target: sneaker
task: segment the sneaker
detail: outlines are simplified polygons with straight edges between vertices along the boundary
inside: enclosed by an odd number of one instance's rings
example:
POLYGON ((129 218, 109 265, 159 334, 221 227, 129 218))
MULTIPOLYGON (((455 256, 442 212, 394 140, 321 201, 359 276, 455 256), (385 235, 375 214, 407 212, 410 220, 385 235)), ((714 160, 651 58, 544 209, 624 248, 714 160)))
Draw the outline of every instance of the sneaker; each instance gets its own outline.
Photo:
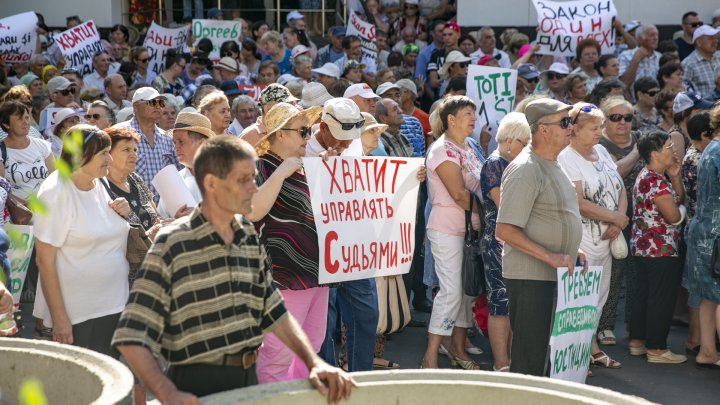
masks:
POLYGON ((678 364, 683 363, 687 361, 687 357, 685 355, 681 355, 673 353, 669 350, 668 350, 663 353, 658 355, 654 355, 650 353, 647 353, 647 359, 649 363, 672 364, 678 364))

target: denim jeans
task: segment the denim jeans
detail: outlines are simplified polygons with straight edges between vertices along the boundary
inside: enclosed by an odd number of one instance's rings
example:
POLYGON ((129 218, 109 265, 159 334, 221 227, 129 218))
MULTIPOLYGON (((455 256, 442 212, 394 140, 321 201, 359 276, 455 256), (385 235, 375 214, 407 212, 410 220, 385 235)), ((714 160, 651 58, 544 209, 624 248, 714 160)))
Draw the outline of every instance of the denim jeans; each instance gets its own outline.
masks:
POLYGON ((192 4, 194 1, 195 7, 195 19, 201 19, 205 18, 203 8, 203 0, 183 0, 183 16, 185 17, 192 16, 192 4))
POLYGON ((378 303, 377 292, 374 278, 345 282, 336 288, 331 288, 328 301, 328 316, 326 336, 319 354, 325 361, 332 365, 337 365, 335 353, 334 338, 337 327, 337 310, 339 312, 346 331, 348 371, 371 371, 373 362, 375 339, 378 320, 378 303))

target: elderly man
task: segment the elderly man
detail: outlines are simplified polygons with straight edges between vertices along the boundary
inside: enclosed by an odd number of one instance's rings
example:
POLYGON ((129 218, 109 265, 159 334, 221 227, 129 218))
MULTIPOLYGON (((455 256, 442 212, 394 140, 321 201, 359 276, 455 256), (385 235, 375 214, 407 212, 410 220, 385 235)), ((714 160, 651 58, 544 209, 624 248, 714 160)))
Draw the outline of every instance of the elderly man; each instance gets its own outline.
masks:
POLYGON ((79 100, 79 95, 84 87, 82 76, 76 69, 65 69, 61 71, 61 75, 67 79, 76 86, 76 92, 79 100))
POLYGON ((257 108, 253 99, 246 95, 240 95, 234 99, 231 107, 234 118, 228 129, 229 132, 234 135, 240 135, 244 129, 255 123, 257 118, 257 108))
POLYGON ((638 47, 622 52, 618 58, 620 79, 629 89, 636 79, 642 77, 656 77, 659 69, 659 61, 661 54, 655 50, 658 45, 659 36, 657 28, 653 25, 643 25, 636 29, 635 36, 638 47))
MULTIPOLYGON (((419 120, 424 134, 426 135, 430 133, 431 129, 429 120, 429 116, 427 113, 416 107, 415 102, 418 96, 416 83, 409 79, 400 79, 395 83, 400 89, 400 101, 399 103, 403 113, 404 114, 414 117, 419 120)), ((426 144, 430 144, 427 141, 426 144)))
POLYGON ((47 58, 42 55, 36 54, 30 58, 29 65, 29 70, 38 77, 42 77, 42 71, 44 67, 49 64, 47 58))
POLYGON ((375 106, 380 97, 370 88, 370 86, 364 83, 357 83, 348 87, 344 93, 343 97, 354 101, 359 108, 361 112, 365 112, 375 116, 375 106))
POLYGON ((484 26, 479 31, 479 36, 478 40, 479 44, 479 49, 469 55, 472 58, 471 63, 475 65, 482 56, 491 56, 498 60, 499 67, 506 68, 511 68, 512 63, 507 53, 496 48, 496 42, 497 44, 495 33, 492 27, 484 26))
POLYGON ((695 50, 694 43, 694 33, 697 28, 703 25, 703 23, 698 16, 698 12, 690 11, 684 14, 681 21, 682 35, 674 39, 674 43, 677 45, 680 58, 682 61, 695 50))
POLYGON ((93 64, 92 62, 94 72, 84 77, 83 81, 84 83, 84 87, 89 88, 93 87, 103 91, 105 90, 104 81, 108 74, 110 66, 110 57, 108 53, 102 50, 93 56, 93 64))
POLYGON ((193 164, 203 202, 187 217, 173 223, 158 235, 143 264, 141 275, 135 282, 126 308, 123 312, 112 342, 123 355, 140 380, 164 404, 200 404, 198 397, 257 384, 255 361, 264 333, 272 332, 300 358, 308 368, 310 383, 332 403, 348 397, 354 383, 347 374, 326 364, 313 351, 305 334, 285 308, 282 298, 273 284, 264 249, 251 222, 242 217, 252 211, 252 197, 258 190, 255 184, 255 151, 247 143, 232 137, 220 136, 209 140, 199 149, 193 164), (169 368, 166 377, 156 360, 161 355, 168 360, 169 368))
POLYGON ((42 110, 40 114, 39 129, 41 132, 52 127, 50 117, 47 116, 49 108, 65 108, 80 109, 80 105, 74 101, 77 89, 74 84, 62 76, 57 76, 48 81, 46 88, 51 102, 42 110))
POLYGON ((714 81, 716 72, 720 69, 720 52, 717 51, 718 41, 717 36, 720 30, 713 28, 708 25, 703 25, 696 29, 693 36, 693 42, 695 46, 695 50, 686 58, 682 61, 683 73, 683 80, 688 90, 693 90, 703 97, 707 97, 711 96, 715 87, 714 81))
POLYGON ((124 79, 118 74, 110 74, 104 79, 105 96, 103 99, 110 108, 115 112, 119 111, 120 109, 132 106, 132 104, 126 99, 127 95, 127 85, 124 79))
POLYGON ((315 61, 315 67, 320 67, 327 63, 333 63, 344 56, 342 45, 342 42, 346 35, 346 28, 343 26, 333 26, 328 31, 327 36, 329 43, 318 50, 317 57, 315 61))
POLYGON ((336 63, 335 64, 341 72, 344 71, 344 66, 347 61, 351 60, 360 61, 362 56, 361 41, 359 37, 352 35, 348 35, 343 38, 342 42, 342 46, 344 55, 333 62, 336 63))
POLYGON ((132 104, 134 116, 131 120, 117 124, 119 126, 132 128, 141 136, 138 145, 136 171, 153 192, 155 203, 159 202, 159 196, 152 184, 152 180, 158 172, 168 165, 174 165, 180 169, 172 139, 161 129, 156 124, 161 116, 166 100, 165 96, 160 95, 153 87, 144 87, 137 90, 133 95, 132 104))
POLYGON ((532 133, 532 142, 530 147, 524 149, 508 166, 503 176, 496 232, 498 239, 504 240, 502 268, 510 300, 510 319, 513 332, 510 371, 544 377, 548 372, 548 347, 552 324, 558 267, 574 268, 577 260, 584 264, 584 255, 578 250, 582 235, 580 212, 575 188, 557 161, 557 156, 569 144, 572 131, 572 120, 567 113, 572 107, 559 101, 543 98, 529 103, 525 111, 532 133))

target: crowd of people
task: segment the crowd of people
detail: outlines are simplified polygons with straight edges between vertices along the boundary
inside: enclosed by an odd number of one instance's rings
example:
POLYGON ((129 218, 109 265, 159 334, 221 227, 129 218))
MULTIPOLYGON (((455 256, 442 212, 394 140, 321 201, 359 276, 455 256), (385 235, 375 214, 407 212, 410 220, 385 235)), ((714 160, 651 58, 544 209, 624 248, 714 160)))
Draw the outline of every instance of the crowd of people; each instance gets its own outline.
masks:
MULTIPOLYGON (((0 194, 4 222, 18 222, 9 206, 31 199, 48 211, 33 214, 35 247, 23 298, 33 304, 35 337, 84 347, 126 360, 138 378, 137 399, 146 389, 163 402, 196 403, 197 396, 260 383, 307 378, 332 401, 348 396, 355 382, 344 372, 401 367, 384 356, 384 335, 377 336, 379 291, 373 278, 328 285, 318 284, 319 246, 303 157, 386 156, 423 159, 411 271, 396 278, 415 310, 431 314, 428 324, 414 319, 409 325, 429 328, 421 368, 438 368, 438 354, 465 370, 480 369, 471 356, 482 352, 467 337, 479 330, 489 338, 495 371, 548 375, 548 347, 555 304, 558 267, 602 266, 596 331, 589 363, 615 370, 622 366, 601 348, 616 343, 617 307, 624 284, 629 352, 652 363, 681 364, 688 356, 671 351, 666 342, 676 311, 690 314, 685 350, 699 366, 720 369, 720 357, 715 345, 719 317, 720 287, 712 252, 720 233, 720 104, 720 54, 718 47, 720 12, 706 25, 694 11, 684 14, 677 37, 660 41, 657 27, 646 22, 615 23, 616 52, 605 54, 596 40, 582 39, 573 58, 541 55, 533 39, 515 29, 465 32, 454 22, 455 2, 405 0, 394 6, 367 0, 354 12, 376 26, 377 66, 373 72, 362 62, 362 40, 339 26, 329 27, 318 48, 306 32, 305 15, 290 11, 282 31, 270 22, 242 20, 241 36, 220 46, 220 60, 211 62, 212 43, 190 39, 184 52, 168 51, 161 74, 148 70, 149 54, 122 24, 111 27, 105 50, 93 56, 93 73, 83 77, 53 51, 42 16, 38 15, 38 51, 28 63, 0 65, 0 194), (514 109, 501 120, 495 134, 477 126, 479 102, 465 96, 469 64, 517 69, 514 109), (465 296, 461 272, 467 220, 478 234, 487 293, 481 297, 465 296), (151 180, 167 166, 175 166, 197 206, 174 209, 156 190, 151 180), (142 264, 127 261, 128 237, 138 231, 153 243, 142 264)), ((0 283, 0 311, 8 310, 9 292, 0 283)), ((206 17, 223 19, 222 10, 210 9, 206 17)), ((74 16, 67 26, 82 23, 74 16)))

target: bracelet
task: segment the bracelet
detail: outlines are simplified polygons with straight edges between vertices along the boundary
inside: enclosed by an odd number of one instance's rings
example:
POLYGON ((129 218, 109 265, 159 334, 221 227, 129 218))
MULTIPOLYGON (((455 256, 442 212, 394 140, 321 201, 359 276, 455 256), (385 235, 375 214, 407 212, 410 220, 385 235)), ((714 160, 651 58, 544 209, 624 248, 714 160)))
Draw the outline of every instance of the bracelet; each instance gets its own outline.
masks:
POLYGON ((687 210, 685 206, 681 204, 681 205, 678 206, 678 209, 681 215, 681 218, 676 222, 671 224, 674 226, 677 226, 681 224, 686 218, 687 210))

